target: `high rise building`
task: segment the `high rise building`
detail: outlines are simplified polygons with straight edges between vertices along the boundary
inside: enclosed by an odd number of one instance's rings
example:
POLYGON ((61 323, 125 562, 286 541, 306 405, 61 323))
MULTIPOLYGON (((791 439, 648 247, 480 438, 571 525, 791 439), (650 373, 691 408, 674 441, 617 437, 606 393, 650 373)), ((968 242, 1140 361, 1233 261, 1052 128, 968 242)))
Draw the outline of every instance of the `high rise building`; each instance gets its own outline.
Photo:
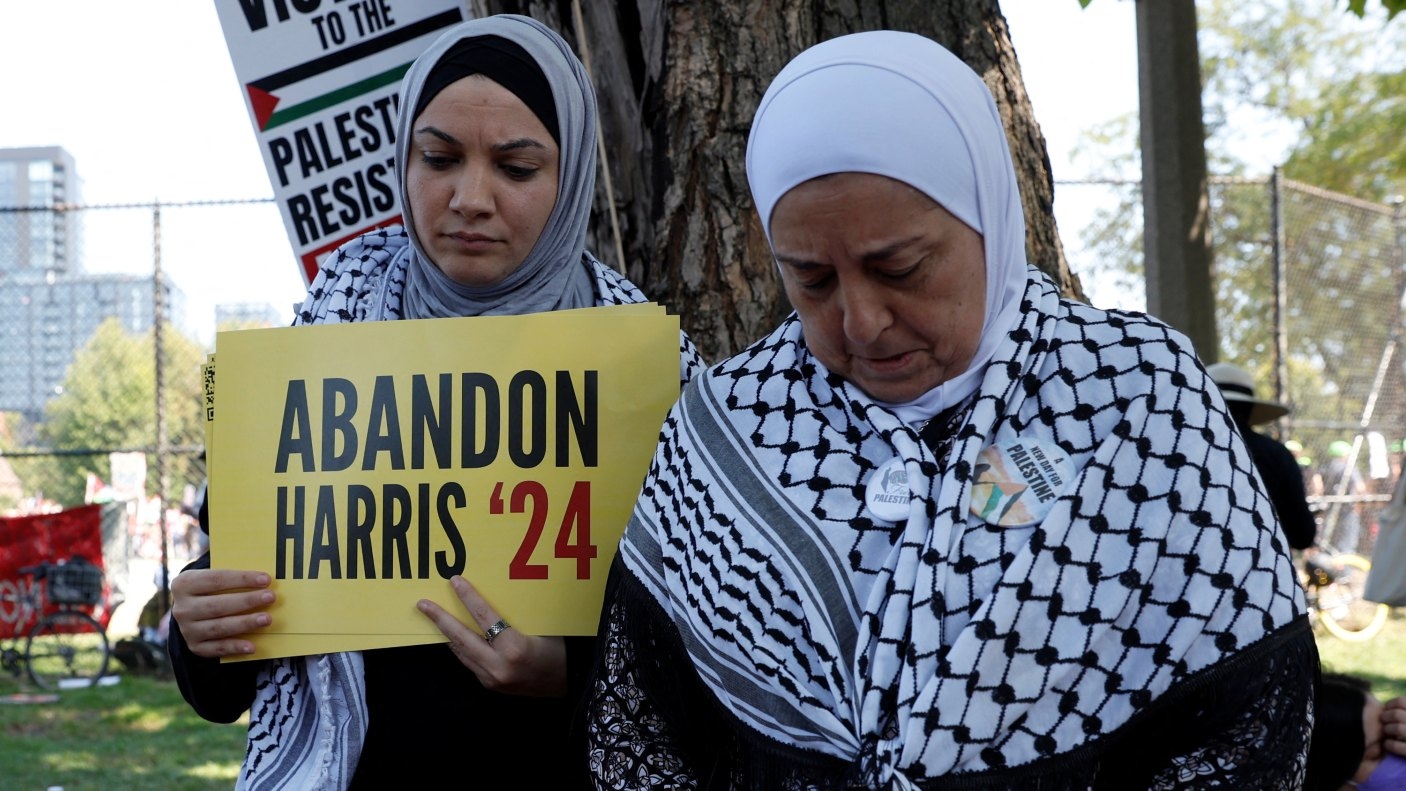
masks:
POLYGON ((233 327, 242 329, 279 327, 289 325, 292 315, 286 315, 271 304, 262 302, 240 302, 238 303, 220 303, 215 306, 215 323, 217 331, 233 327))
POLYGON ((0 276, 38 276, 82 273, 81 212, 54 209, 81 203, 81 185, 72 156, 60 146, 0 149, 0 276))
MULTIPOLYGON (((129 333, 143 334, 154 325, 154 278, 149 274, 86 274, 82 257, 81 188, 73 158, 61 147, 0 148, 0 412, 17 412, 33 423, 42 422, 44 405, 59 392, 74 357, 104 320, 115 317, 129 333)), ((180 330, 185 314, 185 295, 164 277, 161 285, 165 314, 180 330)))
MULTIPOLYGON (((115 317, 126 331, 137 336, 150 331, 154 323, 152 277, 123 274, 94 274, 70 277, 13 282, 0 278, 0 411, 20 412, 28 421, 41 421, 45 402, 62 392, 61 387, 76 352, 84 346, 104 320, 115 317)), ((185 295, 168 281, 163 281, 163 298, 171 316, 185 315, 185 295)))

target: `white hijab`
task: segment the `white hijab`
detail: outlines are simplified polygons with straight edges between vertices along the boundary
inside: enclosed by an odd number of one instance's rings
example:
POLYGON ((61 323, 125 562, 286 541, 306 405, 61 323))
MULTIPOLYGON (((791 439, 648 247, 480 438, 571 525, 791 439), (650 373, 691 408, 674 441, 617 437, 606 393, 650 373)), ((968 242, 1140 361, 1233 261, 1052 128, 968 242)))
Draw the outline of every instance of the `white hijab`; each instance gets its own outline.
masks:
POLYGON ((918 189, 983 236, 987 273, 985 315, 979 346, 967 370, 907 404, 890 404, 906 422, 924 419, 963 400, 977 389, 1001 338, 1016 327, 1026 282, 1025 225, 1018 187, 1004 131, 990 91, 976 73, 940 45, 917 34, 894 31, 873 31, 843 36, 818 44, 792 60, 770 84, 755 116, 746 153, 746 168, 755 205, 770 241, 772 213, 779 199, 793 188, 815 177, 842 172, 859 172, 887 176, 918 189))

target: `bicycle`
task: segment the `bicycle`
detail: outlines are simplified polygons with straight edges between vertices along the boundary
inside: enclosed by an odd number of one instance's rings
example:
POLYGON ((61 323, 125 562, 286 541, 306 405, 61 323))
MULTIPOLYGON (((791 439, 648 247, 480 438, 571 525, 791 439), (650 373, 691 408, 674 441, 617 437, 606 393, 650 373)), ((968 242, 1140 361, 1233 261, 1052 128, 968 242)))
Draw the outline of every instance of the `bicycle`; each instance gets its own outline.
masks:
POLYGON ((0 648, 0 668, 19 679, 24 672, 39 688, 53 690, 94 686, 105 675, 112 654, 105 628, 83 608, 96 604, 102 597, 102 570, 80 557, 67 562, 47 563, 19 568, 20 579, 0 581, 0 618, 13 624, 14 630, 7 644, 0 648), (22 627, 32 619, 35 623, 25 634, 22 627), (22 633, 24 645, 19 649, 22 633))
POLYGON ((1307 596, 1310 621, 1316 629, 1320 626, 1334 636, 1345 641, 1358 642, 1369 640, 1382 630, 1391 611, 1388 605, 1366 600, 1363 596, 1367 574, 1371 566, 1369 559, 1355 554, 1338 552, 1319 545, 1315 552, 1303 554, 1300 576, 1307 596))

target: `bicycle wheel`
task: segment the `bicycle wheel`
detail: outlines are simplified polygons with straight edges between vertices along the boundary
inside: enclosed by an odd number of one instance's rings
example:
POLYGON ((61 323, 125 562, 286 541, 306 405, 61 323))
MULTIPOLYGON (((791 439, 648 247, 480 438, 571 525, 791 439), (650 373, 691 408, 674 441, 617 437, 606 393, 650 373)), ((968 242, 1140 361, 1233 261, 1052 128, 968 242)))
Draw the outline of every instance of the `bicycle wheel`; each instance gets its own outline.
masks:
POLYGON ((105 632, 99 623, 89 615, 76 611, 62 611, 47 615, 30 631, 26 645, 26 656, 29 677, 41 688, 52 690, 63 688, 93 686, 106 672, 110 657, 110 646, 105 632))
POLYGON ((1342 554, 1333 557, 1331 562, 1341 568, 1333 582, 1319 590, 1317 604, 1321 623, 1331 634, 1345 641, 1368 641, 1383 629, 1390 612, 1389 606, 1365 600, 1363 596, 1367 574, 1370 569, 1370 561, 1360 555, 1342 554))

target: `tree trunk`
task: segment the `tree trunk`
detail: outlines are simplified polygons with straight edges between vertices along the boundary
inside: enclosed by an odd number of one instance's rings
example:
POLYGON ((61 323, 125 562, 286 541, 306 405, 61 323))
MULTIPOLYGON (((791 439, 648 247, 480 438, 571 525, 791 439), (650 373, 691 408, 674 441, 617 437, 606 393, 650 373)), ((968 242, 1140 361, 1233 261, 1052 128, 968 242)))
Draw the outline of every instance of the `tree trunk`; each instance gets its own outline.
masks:
POLYGON ((1137 0, 1136 11, 1138 44, 1144 231, 1144 258, 1147 311, 1187 334, 1202 361, 1211 364, 1219 359, 1210 223, 1210 209, 1195 1, 1191 0, 1137 0))
POLYGON ((683 325, 709 361, 719 360, 769 332, 790 310, 751 200, 744 167, 746 141, 753 113, 771 79, 790 58, 816 42, 855 31, 888 28, 921 33, 941 42, 981 74, 992 91, 1008 133, 1027 218, 1027 250, 1031 260, 1056 279, 1064 293, 1083 299, 1080 282, 1068 269, 1054 220, 1052 179, 1043 137, 1034 118, 997 0, 884 0, 856 3, 839 0, 713 0, 702 4, 647 0, 608 3, 599 0, 504 2, 475 0, 475 13, 527 13, 560 31, 590 68, 599 98, 606 164, 599 173, 591 249, 604 261, 620 268, 653 298, 681 314, 683 325), (617 258, 616 227, 625 263, 617 258))

